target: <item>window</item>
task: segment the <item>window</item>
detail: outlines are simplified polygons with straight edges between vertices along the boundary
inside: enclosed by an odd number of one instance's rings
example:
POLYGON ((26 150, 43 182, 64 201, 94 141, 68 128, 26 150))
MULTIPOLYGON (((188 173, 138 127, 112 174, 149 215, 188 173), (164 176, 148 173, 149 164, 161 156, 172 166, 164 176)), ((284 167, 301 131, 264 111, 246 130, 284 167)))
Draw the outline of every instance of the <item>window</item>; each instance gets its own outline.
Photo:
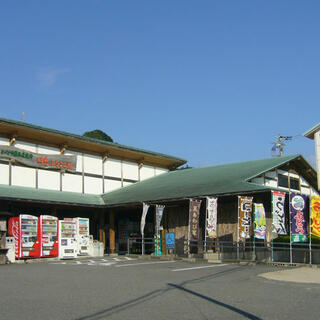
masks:
POLYGON ((289 185, 288 176, 280 174, 278 174, 278 186, 290 189, 288 188, 295 190, 300 190, 300 183, 299 179, 291 177, 290 178, 290 187, 289 185))

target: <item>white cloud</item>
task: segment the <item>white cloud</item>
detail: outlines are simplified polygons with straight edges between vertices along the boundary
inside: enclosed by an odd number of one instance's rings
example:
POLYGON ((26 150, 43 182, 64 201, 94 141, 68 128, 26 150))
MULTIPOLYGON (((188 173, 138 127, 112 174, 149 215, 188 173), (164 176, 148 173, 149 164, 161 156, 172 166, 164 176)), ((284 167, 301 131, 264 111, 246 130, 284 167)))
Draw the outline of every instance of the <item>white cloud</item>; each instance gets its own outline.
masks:
POLYGON ((53 85, 57 82, 59 77, 66 73, 71 71, 67 68, 46 67, 38 70, 36 74, 37 81, 40 86, 45 87, 49 87, 53 85))

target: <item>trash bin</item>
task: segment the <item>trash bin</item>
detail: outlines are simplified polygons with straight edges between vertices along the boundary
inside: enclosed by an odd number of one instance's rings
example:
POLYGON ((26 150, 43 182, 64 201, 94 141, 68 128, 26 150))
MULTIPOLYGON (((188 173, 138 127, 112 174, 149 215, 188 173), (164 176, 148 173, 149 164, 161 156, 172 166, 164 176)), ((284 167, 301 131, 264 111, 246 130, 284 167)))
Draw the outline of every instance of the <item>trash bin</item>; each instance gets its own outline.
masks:
POLYGON ((93 241, 94 241, 92 236, 90 234, 90 237, 88 247, 88 255, 90 256, 94 256, 94 250, 93 241))
POLYGON ((14 263, 15 261, 15 241, 14 237, 6 237, 6 248, 9 249, 6 255, 8 260, 10 263, 14 263))

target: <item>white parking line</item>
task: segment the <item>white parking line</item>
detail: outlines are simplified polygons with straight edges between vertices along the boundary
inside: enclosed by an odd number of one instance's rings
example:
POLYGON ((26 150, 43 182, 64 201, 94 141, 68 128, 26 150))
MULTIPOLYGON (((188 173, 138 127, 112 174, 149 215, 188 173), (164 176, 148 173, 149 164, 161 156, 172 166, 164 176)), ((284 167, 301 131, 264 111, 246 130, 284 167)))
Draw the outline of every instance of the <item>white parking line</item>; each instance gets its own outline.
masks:
POLYGON ((174 263, 177 261, 161 261, 159 262, 153 262, 139 263, 127 264, 117 265, 114 267, 121 267, 132 266, 147 265, 155 264, 168 263, 174 263))
POLYGON ((170 271, 172 271, 176 272, 177 271, 185 271, 199 269, 209 268, 216 267, 224 266, 227 264, 218 264, 214 265, 205 266, 197 267, 193 267, 189 268, 175 269, 170 271))

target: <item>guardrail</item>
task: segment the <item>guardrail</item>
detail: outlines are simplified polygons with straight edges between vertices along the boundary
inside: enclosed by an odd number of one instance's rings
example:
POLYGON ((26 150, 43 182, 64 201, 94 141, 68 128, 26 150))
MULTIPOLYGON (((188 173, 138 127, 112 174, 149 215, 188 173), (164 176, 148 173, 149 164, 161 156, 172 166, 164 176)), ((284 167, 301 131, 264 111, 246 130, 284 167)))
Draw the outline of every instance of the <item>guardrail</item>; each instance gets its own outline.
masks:
POLYGON ((208 253, 216 253, 218 257, 221 261, 245 261, 291 263, 320 264, 320 244, 300 243, 280 242, 273 241, 269 242, 263 241, 246 241, 242 242, 222 241, 217 239, 211 240, 198 240, 200 241, 181 239, 175 239, 175 244, 174 249, 166 250, 166 244, 164 239, 150 238, 136 238, 127 238, 127 249, 125 253, 130 254, 173 254, 179 256, 194 256, 203 257, 208 253), (156 248, 161 249, 156 253, 156 248))

